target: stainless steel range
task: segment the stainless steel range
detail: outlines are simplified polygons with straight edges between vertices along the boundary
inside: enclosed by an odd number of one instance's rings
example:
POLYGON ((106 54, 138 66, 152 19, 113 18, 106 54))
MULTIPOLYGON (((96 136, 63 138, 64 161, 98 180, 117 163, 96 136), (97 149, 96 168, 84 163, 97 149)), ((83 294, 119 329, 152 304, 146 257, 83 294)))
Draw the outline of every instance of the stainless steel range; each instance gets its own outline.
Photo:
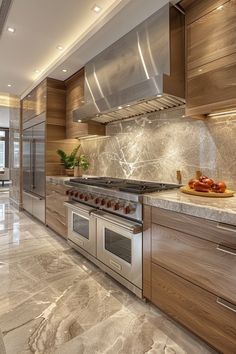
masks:
POLYGON ((67 191, 70 201, 65 203, 68 210, 68 243, 77 250, 137 295, 142 298, 142 233, 143 229, 142 208, 143 194, 165 190, 179 187, 179 185, 173 184, 159 183, 101 177, 97 178, 75 178, 65 183, 72 187, 67 191))

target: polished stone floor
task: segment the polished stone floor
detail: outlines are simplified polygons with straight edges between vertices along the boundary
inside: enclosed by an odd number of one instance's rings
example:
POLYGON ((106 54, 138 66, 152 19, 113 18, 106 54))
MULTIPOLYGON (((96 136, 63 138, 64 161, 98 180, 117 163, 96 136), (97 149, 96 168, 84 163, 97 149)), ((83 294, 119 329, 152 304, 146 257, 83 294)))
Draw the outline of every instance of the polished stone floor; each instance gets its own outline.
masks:
POLYGON ((65 241, 46 228, 23 213, 19 213, 9 206, 8 193, 0 193, 0 328, 3 334, 7 354, 80 354, 84 353, 89 354, 101 353, 114 354, 139 354, 143 353, 158 354, 201 354, 214 353, 209 348, 185 330, 173 322, 154 307, 138 299, 69 247, 65 241))

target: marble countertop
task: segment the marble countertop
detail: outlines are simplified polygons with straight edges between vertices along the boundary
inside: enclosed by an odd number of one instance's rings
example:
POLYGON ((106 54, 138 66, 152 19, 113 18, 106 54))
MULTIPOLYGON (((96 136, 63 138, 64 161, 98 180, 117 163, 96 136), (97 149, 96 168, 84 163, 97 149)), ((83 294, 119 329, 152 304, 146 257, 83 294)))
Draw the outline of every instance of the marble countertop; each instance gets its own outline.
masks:
POLYGON ((70 179, 74 177, 68 176, 47 176, 46 179, 47 183, 48 182, 59 184, 64 184, 64 182, 69 180, 70 179))
MULTIPOLYGON (((54 176, 46 176, 46 181, 48 182, 60 184, 64 184, 64 182, 77 177, 71 176, 65 176, 58 175, 54 176)), ((92 176, 84 174, 84 175, 81 176, 84 178, 93 177, 97 177, 96 176, 92 176)))
POLYGON ((224 198, 213 198, 193 196, 182 193, 180 190, 170 190, 172 191, 167 191, 148 194, 144 195, 144 204, 186 214, 206 219, 224 223, 234 225, 236 226, 236 196, 232 197, 224 198))

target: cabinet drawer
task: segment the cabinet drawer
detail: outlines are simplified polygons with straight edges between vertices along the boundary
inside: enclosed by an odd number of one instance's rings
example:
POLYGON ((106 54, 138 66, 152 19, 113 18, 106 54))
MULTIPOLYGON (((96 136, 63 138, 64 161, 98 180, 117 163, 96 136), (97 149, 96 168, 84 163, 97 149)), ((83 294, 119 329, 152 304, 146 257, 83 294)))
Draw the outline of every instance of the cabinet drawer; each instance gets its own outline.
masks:
POLYGON ((195 285, 152 263, 152 302, 173 318, 187 327, 207 342, 219 350, 226 354, 231 354, 235 353, 236 343, 236 307, 230 304, 195 285))
POLYGON ((229 225, 192 216, 180 213, 153 207, 152 210, 152 222, 177 230, 217 243, 221 244, 222 243, 228 247, 236 249, 236 226, 229 225))
POLYGON ((46 224, 57 233, 62 236, 62 237, 67 238, 67 223, 66 216, 63 216, 59 214, 54 210, 47 208, 46 211, 46 224))
POLYGON ((154 224, 152 226, 152 262, 156 263, 168 269, 210 291, 229 300, 236 304, 236 250, 230 249, 202 239, 197 237, 154 224))

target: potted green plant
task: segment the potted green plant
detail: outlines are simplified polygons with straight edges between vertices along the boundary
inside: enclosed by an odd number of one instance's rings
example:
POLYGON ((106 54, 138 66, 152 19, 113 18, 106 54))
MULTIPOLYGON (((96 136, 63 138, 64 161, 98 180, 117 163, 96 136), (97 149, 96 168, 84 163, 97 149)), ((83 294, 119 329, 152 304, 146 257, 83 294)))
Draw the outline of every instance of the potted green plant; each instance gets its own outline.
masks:
POLYGON ((89 167, 89 163, 88 158, 84 155, 83 154, 76 158, 76 161, 74 171, 74 176, 79 177, 77 176, 82 176, 83 172, 85 172, 89 167))
POLYGON ((57 152, 61 160, 61 161, 64 165, 66 172, 67 175, 69 176, 73 176, 74 174, 74 167, 76 166, 78 157, 76 157, 80 147, 80 143, 78 146, 76 146, 70 154, 68 154, 64 151, 62 149, 58 149, 57 152))

